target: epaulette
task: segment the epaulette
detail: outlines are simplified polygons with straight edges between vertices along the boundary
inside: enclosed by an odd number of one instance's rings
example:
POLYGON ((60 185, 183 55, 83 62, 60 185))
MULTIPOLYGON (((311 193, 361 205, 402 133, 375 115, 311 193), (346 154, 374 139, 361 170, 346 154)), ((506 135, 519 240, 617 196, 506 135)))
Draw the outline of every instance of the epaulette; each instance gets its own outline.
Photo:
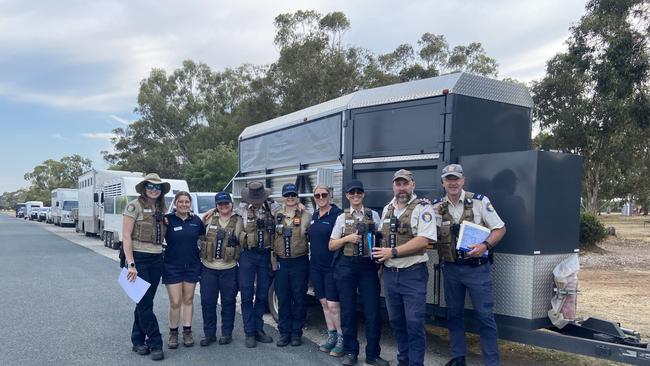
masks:
POLYGON ((473 197, 471 198, 478 200, 482 200, 484 197, 484 195, 478 193, 474 193, 473 197))
POLYGON ((432 203, 432 205, 434 205, 443 201, 444 197, 442 197, 435 199, 432 203))
POLYGON ((419 204, 424 206, 432 204, 431 203, 431 201, 429 199, 422 197, 417 199, 419 204))

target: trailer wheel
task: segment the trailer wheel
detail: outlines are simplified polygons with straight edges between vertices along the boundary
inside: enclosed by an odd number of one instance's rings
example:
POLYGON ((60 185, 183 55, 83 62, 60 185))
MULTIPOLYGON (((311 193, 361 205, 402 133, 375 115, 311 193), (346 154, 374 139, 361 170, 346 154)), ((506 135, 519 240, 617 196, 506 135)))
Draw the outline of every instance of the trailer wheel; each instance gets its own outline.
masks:
POLYGON ((274 280, 269 287, 268 296, 268 305, 270 313, 274 320, 277 322, 279 321, 278 309, 279 309, 278 299, 274 289, 274 282, 275 284, 274 280))

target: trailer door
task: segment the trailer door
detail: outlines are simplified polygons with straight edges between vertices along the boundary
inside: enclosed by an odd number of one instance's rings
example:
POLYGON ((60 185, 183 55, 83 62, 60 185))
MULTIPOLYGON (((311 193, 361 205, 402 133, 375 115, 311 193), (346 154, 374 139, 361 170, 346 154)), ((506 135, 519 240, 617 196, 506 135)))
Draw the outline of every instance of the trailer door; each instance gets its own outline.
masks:
POLYGON ((433 197, 440 193, 440 180, 436 178, 439 162, 443 160, 443 154, 445 142, 445 96, 356 109, 350 111, 350 121, 347 125, 346 142, 346 159, 346 179, 361 179, 366 189, 366 205, 379 211, 393 197, 392 188, 392 175, 397 170, 403 168, 413 171, 416 182, 416 193, 420 196, 433 197))

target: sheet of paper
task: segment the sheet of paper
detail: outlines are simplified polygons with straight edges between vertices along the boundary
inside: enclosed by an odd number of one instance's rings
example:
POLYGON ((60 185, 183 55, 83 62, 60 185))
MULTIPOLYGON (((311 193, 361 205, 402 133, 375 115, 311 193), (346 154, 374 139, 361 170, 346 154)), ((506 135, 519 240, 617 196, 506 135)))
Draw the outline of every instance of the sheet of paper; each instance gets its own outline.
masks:
MULTIPOLYGON (((459 235, 456 248, 462 251, 467 252, 471 251, 469 245, 479 244, 486 240, 489 235, 491 230, 482 226, 470 222, 464 221, 460 225, 459 235)), ((486 250, 483 256, 488 256, 488 251, 486 250)))
POLYGON ((123 267, 118 278, 118 282, 127 295, 136 303, 140 301, 148 289, 152 285, 146 281, 139 277, 137 277, 135 282, 128 282, 127 276, 128 270, 123 267))

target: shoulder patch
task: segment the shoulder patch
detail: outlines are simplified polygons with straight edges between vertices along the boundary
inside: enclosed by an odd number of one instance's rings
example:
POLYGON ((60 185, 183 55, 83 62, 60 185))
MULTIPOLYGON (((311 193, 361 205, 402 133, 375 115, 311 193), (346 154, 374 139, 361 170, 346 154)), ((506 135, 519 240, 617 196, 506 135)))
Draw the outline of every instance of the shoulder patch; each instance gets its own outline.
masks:
POLYGON ((429 212, 426 211, 422 213, 421 218, 424 222, 428 223, 432 221, 433 217, 433 215, 429 212))
POLYGON ((126 209, 128 213, 129 212, 133 212, 137 209, 136 208, 135 204, 131 203, 129 204, 128 204, 126 209))
POLYGON ((489 201, 486 206, 486 210, 489 212, 494 212, 494 209, 491 203, 489 201))
POLYGON ((471 198, 478 200, 482 200, 484 197, 484 195, 478 193, 474 193, 473 197, 471 198))

